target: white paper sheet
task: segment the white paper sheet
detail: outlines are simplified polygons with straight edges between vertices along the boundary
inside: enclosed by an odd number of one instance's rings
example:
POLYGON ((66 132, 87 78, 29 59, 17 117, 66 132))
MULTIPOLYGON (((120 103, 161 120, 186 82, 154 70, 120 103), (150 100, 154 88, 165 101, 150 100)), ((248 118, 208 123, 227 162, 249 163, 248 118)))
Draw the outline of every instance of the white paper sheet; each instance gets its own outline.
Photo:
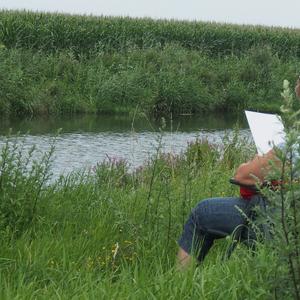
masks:
POLYGON ((258 154, 265 154, 275 146, 283 143, 285 138, 284 127, 282 123, 281 119, 278 115, 272 114, 260 113, 249 111, 245 111, 245 112, 254 141, 257 148, 258 154))

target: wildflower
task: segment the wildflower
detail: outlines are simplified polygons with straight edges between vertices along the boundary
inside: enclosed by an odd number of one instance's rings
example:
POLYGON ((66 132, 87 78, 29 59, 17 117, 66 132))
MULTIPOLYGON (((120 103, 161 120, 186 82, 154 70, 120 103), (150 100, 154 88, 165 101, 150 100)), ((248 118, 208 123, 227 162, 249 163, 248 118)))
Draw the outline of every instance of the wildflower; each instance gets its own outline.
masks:
POLYGON ((119 249, 119 243, 118 242, 113 246, 112 250, 113 256, 114 261, 116 257, 119 249))

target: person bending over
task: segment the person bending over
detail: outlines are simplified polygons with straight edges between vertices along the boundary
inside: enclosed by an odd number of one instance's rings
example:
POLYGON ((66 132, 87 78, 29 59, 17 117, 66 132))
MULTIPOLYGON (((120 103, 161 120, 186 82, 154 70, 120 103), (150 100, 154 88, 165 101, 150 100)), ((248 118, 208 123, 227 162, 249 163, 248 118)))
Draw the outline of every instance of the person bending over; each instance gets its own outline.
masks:
MULTIPOLYGON (((203 260, 212 246, 215 240, 232 234, 238 226, 245 224, 245 218, 241 212, 245 211, 253 194, 249 193, 247 189, 241 188, 241 193, 240 197, 233 197, 211 198, 200 201, 196 207, 192 211, 185 225, 181 236, 178 242, 179 248, 177 259, 180 268, 184 269, 192 262, 193 252, 195 253, 199 262, 203 260)), ((271 166, 270 162, 279 163, 279 159, 277 158, 274 150, 270 150, 269 152, 261 156, 257 155, 250 161, 242 164, 237 168, 234 179, 243 185, 253 185, 263 182, 271 166)), ((296 97, 300 98, 300 75, 295 86, 296 97)))
MULTIPOLYGON (((251 197, 248 193, 241 192, 241 197, 227 197, 211 198, 200 201, 196 207, 192 211, 185 225, 181 236, 178 242, 179 248, 177 259, 179 267, 185 269, 191 262, 195 253, 199 263, 203 260, 216 239, 222 238, 233 233, 238 226, 245 223, 245 219, 243 215, 238 209, 245 211, 251 197)), ((274 150, 270 150, 269 152, 261 156, 257 155, 249 162, 241 164, 236 171, 234 179, 240 183, 246 185, 254 185, 263 181, 270 168, 270 161, 279 161, 276 156, 274 150)))

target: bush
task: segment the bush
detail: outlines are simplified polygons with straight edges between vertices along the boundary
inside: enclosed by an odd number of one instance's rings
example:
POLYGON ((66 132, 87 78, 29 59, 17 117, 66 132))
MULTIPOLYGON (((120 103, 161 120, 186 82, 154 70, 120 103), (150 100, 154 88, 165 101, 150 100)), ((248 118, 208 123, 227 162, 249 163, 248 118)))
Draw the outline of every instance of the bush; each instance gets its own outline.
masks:
POLYGON ((12 236, 19 236, 31 227, 37 219, 38 206, 41 199, 43 190, 50 177, 50 168, 52 155, 54 150, 54 146, 38 160, 33 159, 36 149, 34 146, 24 154, 24 143, 19 144, 18 139, 13 139, 12 137, 8 137, 4 146, 2 147, 0 159, 0 232, 8 231, 12 236))
POLYGON ((300 299, 300 203, 300 188, 299 184, 300 164, 299 158, 300 156, 300 136, 298 115, 300 111, 295 111, 294 106, 294 100, 290 90, 288 81, 285 81, 282 95, 284 99, 284 103, 281 108, 286 132, 286 141, 284 149, 276 149, 278 158, 280 159, 280 165, 273 165, 272 171, 269 177, 270 181, 276 179, 280 181, 280 185, 274 189, 268 189, 264 191, 271 203, 271 212, 264 221, 269 223, 272 237, 269 243, 276 256, 275 266, 276 270, 273 277, 273 283, 276 299, 300 299))

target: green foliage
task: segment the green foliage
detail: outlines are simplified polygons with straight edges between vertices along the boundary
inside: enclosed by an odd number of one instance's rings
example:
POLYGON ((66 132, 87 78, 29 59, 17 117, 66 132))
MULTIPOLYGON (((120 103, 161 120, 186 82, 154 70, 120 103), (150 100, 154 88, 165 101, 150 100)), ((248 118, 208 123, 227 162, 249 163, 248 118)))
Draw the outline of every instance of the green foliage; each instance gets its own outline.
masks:
MULTIPOLYGON (((0 257, 0 271, 1 283, 0 294, 2 299, 27 298, 34 294, 41 298, 57 297, 68 298, 116 298, 141 297, 151 294, 158 298, 167 298, 193 294, 212 299, 219 293, 231 299, 238 299, 238 295, 252 295, 247 288, 240 288, 237 282, 228 290, 223 288, 233 279, 240 277, 240 258, 236 257, 228 264, 222 265, 219 255, 212 253, 201 271, 190 275, 182 282, 183 277, 173 268, 176 249, 176 240, 191 209, 199 199, 215 195, 232 195, 238 191, 227 183, 234 170, 226 163, 227 155, 217 157, 217 147, 200 140, 190 145, 185 152, 179 155, 163 154, 158 146, 157 153, 150 162, 134 172, 129 172, 125 162, 111 158, 87 172, 75 173, 47 183, 42 178, 45 171, 43 158, 38 164, 31 160, 31 156, 20 152, 16 154, 14 148, 2 147, 8 162, 2 172, 1 219, 4 213, 13 215, 15 222, 2 227, 0 257), (31 218, 34 199, 38 199, 33 222, 20 224, 27 217, 31 218), (219 278, 223 282, 222 290, 214 283, 213 278, 219 278), (16 185, 10 188, 12 181, 16 185)), ((239 144, 237 138, 229 138, 224 141, 224 150, 238 153, 239 144)), ((245 280, 251 279, 254 285, 261 286, 262 280, 256 276, 249 266, 249 273, 242 275, 245 280)), ((239 255, 243 257, 245 266, 253 263, 253 259, 244 249, 240 249, 239 255)), ((245 157, 236 154, 234 164, 238 164, 245 157)), ((225 251, 226 244, 217 245, 219 252, 225 251)), ((271 294, 267 286, 259 294, 271 294)), ((265 270, 266 264, 258 267, 265 270)))
POLYGON ((5 115, 28 115, 90 113, 101 113, 128 112, 138 109, 148 114, 163 115, 186 113, 199 113, 207 111, 238 111, 246 108, 279 111, 280 101, 278 95, 281 87, 278 83, 284 77, 292 80, 300 67, 298 59, 284 60, 279 59, 277 55, 271 53, 269 48, 251 49, 241 57, 233 56, 222 58, 212 58, 199 51, 187 50, 176 45, 169 45, 162 49, 133 50, 126 54, 119 53, 101 54, 89 58, 85 57, 77 58, 69 51, 52 54, 38 53, 25 49, 0 50, 0 114, 5 115))
POLYGON ((4 235, 5 232, 10 232, 14 236, 18 236, 25 232, 37 220, 37 210, 45 184, 49 178, 49 171, 52 153, 54 149, 53 146, 49 152, 44 154, 40 160, 33 160, 33 155, 36 150, 34 146, 28 150, 27 155, 24 155, 24 145, 17 143, 17 139, 13 141, 13 138, 8 137, 6 142, 1 151, 0 164, 0 231, 4 235))
POLYGON ((5 115, 23 115, 56 114, 129 112, 139 108, 149 114, 161 115, 168 114, 195 113, 209 111, 234 111, 248 109, 279 111, 279 96, 281 78, 293 79, 299 70, 300 37, 299 30, 295 30, 195 22, 157 21, 146 19, 115 18, 78 16, 10 11, 2 10, 0 14, 0 114, 5 115))
POLYGON ((0 41, 6 48, 19 47, 39 51, 54 52, 64 50, 71 50, 77 55, 103 52, 125 52, 134 49, 164 48, 166 44, 175 43, 189 50, 201 50, 214 56, 240 54, 253 47, 259 47, 267 45, 276 53, 283 57, 294 56, 300 58, 300 35, 299 30, 272 28, 257 26, 243 26, 212 23, 165 20, 137 19, 114 17, 75 16, 59 14, 36 13, 23 11, 9 11, 1 10, 0 15, 0 41))
POLYGON ((129 169, 127 162, 125 160, 116 158, 117 157, 107 157, 107 160, 104 161, 93 168, 93 170, 96 174, 96 184, 101 186, 105 186, 109 189, 112 186, 119 186, 126 185, 130 180, 130 176, 128 175, 129 169))
POLYGON ((299 181, 300 167, 299 156, 300 152, 299 143, 299 138, 300 134, 299 127, 299 117, 300 111, 294 108, 299 107, 292 94, 289 87, 289 83, 286 79, 284 82, 282 96, 284 101, 281 109, 285 126, 286 136, 285 146, 277 150, 277 155, 280 161, 277 165, 275 164, 269 178, 279 180, 280 184, 277 188, 269 190, 266 192, 271 202, 274 212, 268 217, 272 225, 271 230, 273 238, 270 243, 274 248, 277 257, 276 262, 278 270, 274 275, 274 287, 277 298, 300 299, 300 246, 299 242, 300 222, 300 194, 299 181))
MULTIPOLYGON (((0 273, 1 283, 0 294, 2 299, 29 298, 34 294, 38 298, 146 298, 150 296, 160 299, 172 298, 235 299, 248 299, 295 298, 293 274, 290 267, 291 259, 296 273, 298 264, 299 200, 298 184, 290 177, 292 164, 286 164, 284 189, 269 191, 269 199, 280 211, 284 208, 284 219, 280 216, 269 220, 277 223, 273 228, 274 240, 263 245, 258 244, 255 255, 239 245, 228 262, 221 259, 230 241, 218 241, 204 263, 197 269, 192 268, 185 273, 179 273, 174 266, 174 259, 177 247, 176 240, 189 213, 198 201, 213 196, 236 195, 238 190, 227 182, 238 165, 249 157, 252 152, 236 130, 234 135, 225 137, 220 147, 199 139, 188 145, 187 150, 178 155, 161 153, 159 145, 155 155, 148 163, 133 172, 129 170, 126 161, 110 158, 86 172, 79 172, 47 182, 52 149, 38 161, 32 160, 34 148, 27 152, 10 137, 2 148, 0 185, 1 199, 0 273)), ((290 93, 285 92, 286 102, 284 109, 290 136, 298 129, 291 98, 287 97, 290 93)), ((283 159, 289 152, 279 153, 283 159)), ((296 276, 296 288, 299 281, 296 276)))

